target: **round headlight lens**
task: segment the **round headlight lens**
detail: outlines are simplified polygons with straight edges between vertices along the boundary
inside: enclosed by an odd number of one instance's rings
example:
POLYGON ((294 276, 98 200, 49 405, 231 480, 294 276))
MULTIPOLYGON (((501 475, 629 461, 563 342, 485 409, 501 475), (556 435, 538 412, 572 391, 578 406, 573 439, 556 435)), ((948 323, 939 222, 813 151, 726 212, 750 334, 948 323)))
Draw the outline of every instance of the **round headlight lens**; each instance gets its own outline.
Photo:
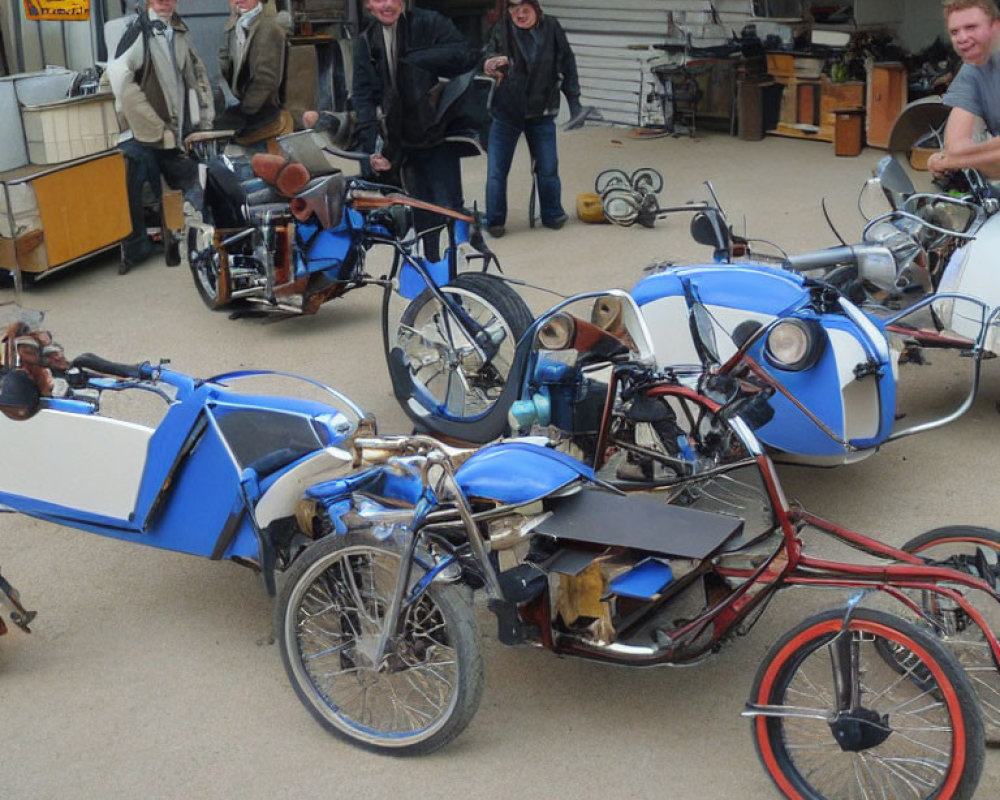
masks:
POLYGON ((575 330, 575 324, 572 317, 567 314, 559 312, 543 322, 538 329, 537 336, 538 345, 541 349, 556 350, 570 349, 574 338, 575 330))
POLYGON ((767 336, 766 349, 767 356, 775 365, 788 370, 802 370, 814 364, 819 354, 819 344, 820 340, 814 327, 798 319, 784 320, 773 327, 767 336))

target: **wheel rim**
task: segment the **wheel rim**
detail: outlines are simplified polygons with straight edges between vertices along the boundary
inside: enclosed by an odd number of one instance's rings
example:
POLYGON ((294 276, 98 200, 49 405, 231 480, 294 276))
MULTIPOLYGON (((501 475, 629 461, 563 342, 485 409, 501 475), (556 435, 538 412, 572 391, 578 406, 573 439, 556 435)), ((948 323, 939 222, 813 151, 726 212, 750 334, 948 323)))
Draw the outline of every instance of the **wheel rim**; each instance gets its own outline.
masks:
MULTIPOLYGON (((849 629, 857 644, 862 705, 886 715, 891 732, 880 743, 856 752, 846 752, 834 738, 827 720, 795 717, 759 718, 755 722, 760 752, 771 775, 788 796, 853 798, 886 797, 950 797, 962 776, 965 757, 965 732, 959 698, 937 663, 919 644, 896 629, 869 620, 853 619, 849 629), (890 641, 893 647, 907 652, 911 672, 901 674, 884 660, 876 645, 880 637, 890 641)), ((790 641, 773 660, 762 682, 756 702, 834 713, 830 644, 841 629, 842 620, 835 618, 808 628, 790 641)))
POLYGON ((428 591, 406 613, 402 627, 404 634, 389 647, 379 670, 373 660, 385 622, 384 617, 398 573, 399 557, 386 551, 363 547, 341 549, 332 558, 320 560, 303 576, 284 616, 291 669, 312 706, 332 725, 350 737, 382 747, 404 747, 431 738, 449 719, 458 701, 459 667, 444 615, 428 591))
MULTIPOLYGON (((941 640, 956 657, 969 678, 978 697, 988 740, 993 744, 1000 743, 1000 676, 989 646, 979 627, 954 603, 933 593, 926 592, 921 594, 920 602, 923 609, 939 627, 941 640)), ((972 564, 977 549, 985 552, 995 570, 1000 554, 1000 542, 978 537, 966 536, 936 539, 924 546, 915 548, 912 552, 941 563, 975 574, 972 564)), ((986 613, 987 619, 995 631, 1000 620, 996 613, 986 613)), ((979 611, 994 612, 994 604, 979 605, 979 611)))
POLYGON ((447 287, 447 296, 460 302, 465 313, 486 332, 495 351, 485 364, 470 340, 436 297, 430 297, 409 320, 402 321, 397 330, 397 345, 402 351, 412 382, 426 392, 436 404, 438 412, 451 419, 467 419, 484 415, 494 406, 503 389, 512 364, 516 347, 516 337, 503 317, 495 307, 476 294, 459 287, 447 287))
POLYGON ((226 295, 224 283, 224 268, 221 262, 224 256, 212 247, 200 252, 192 251, 189 257, 191 261, 191 269, 198 285, 204 295, 209 299, 217 303, 223 301, 226 295))

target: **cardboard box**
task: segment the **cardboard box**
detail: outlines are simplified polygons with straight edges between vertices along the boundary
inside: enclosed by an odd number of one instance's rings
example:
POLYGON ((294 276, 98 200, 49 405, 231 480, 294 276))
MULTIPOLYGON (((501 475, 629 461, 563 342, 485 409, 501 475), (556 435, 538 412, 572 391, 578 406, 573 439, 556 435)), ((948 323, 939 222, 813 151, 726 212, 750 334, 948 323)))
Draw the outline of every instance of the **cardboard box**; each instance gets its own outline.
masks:
POLYGON ((42 165, 54 164, 94 154, 116 146, 119 131, 112 93, 99 93, 92 95, 70 98, 40 105, 22 105, 21 114, 30 163, 42 165))

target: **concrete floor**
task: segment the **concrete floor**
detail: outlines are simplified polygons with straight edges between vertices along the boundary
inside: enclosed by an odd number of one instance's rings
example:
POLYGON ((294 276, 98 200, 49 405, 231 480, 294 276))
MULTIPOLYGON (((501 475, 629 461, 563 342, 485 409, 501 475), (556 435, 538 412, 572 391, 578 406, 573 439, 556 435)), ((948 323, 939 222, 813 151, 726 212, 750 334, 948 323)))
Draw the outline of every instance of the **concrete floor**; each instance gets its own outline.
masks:
MULTIPOLYGON (((497 645, 491 616, 480 614, 488 681, 479 713, 459 740, 433 756, 411 761, 375 756, 336 741, 315 724, 294 696, 271 638, 271 604, 258 577, 243 568, 140 548, 13 516, 0 516, 0 565, 38 615, 31 637, 15 631, 0 640, 0 703, 4 752, 0 796, 14 800, 49 798, 310 798, 323 796, 508 798, 712 798, 777 796, 755 757, 747 723, 739 717, 759 660, 771 642, 809 611, 837 604, 841 597, 801 591, 780 597, 752 633, 696 669, 644 671, 617 669, 497 645)), ((592 127, 560 137, 565 203, 573 218, 562 231, 528 230, 528 159, 520 150, 513 170, 508 235, 494 244, 509 276, 562 292, 635 284, 650 261, 706 259, 707 251, 689 240, 686 216, 662 221, 653 229, 581 224, 572 214, 575 199, 603 168, 656 167, 666 179, 661 205, 702 199, 709 178, 736 226, 793 252, 837 243, 822 219, 821 197, 846 240, 858 236, 857 193, 882 153, 867 149, 859 158, 836 158, 829 144, 772 138, 753 143, 710 132, 696 139, 632 140, 624 129, 592 127)), ((407 428, 390 392, 381 354, 377 289, 359 291, 325 306, 316 316, 271 323, 206 311, 186 271, 151 261, 120 277, 110 256, 67 270, 25 291, 24 304, 47 311, 47 324, 71 356, 88 350, 120 362, 169 357, 178 369, 205 376, 241 367, 281 368, 316 377, 340 389, 375 413, 384 432, 407 428)), ((1000 369, 987 363, 983 389, 972 411, 948 429, 897 442, 861 464, 833 470, 781 469, 787 493, 819 514, 898 543, 932 527, 956 523, 995 525, 995 460, 989 444, 996 432, 1000 369)), ((978 797, 1000 795, 1000 754, 989 751, 978 797)), ((485 161, 465 162, 467 200, 482 202, 485 161)), ((531 288, 525 293, 536 312, 551 304, 552 296, 531 288)), ((932 366, 922 373, 924 388, 943 382, 932 366)))

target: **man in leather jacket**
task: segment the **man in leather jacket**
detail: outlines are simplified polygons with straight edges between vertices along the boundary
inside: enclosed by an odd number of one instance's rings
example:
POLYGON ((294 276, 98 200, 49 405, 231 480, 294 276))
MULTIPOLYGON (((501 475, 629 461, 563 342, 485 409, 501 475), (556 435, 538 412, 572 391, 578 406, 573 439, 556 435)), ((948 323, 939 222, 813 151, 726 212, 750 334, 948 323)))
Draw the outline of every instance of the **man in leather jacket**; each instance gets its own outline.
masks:
MULTIPOLYGON (((457 88, 471 83, 478 58, 451 21, 435 12, 421 9, 403 10, 403 0, 366 0, 365 8, 374 19, 355 42, 352 105, 357 114, 357 133, 361 150, 372 154, 365 174, 376 173, 385 182, 402 182, 405 189, 414 197, 457 210, 464 206, 460 159, 466 152, 461 145, 447 140, 450 120, 445 105, 456 90, 445 92, 439 78, 455 79, 457 88), (385 132, 384 142, 379 123, 379 109, 384 116, 385 132)), ((437 234, 424 238, 425 255, 433 261, 440 257, 437 234)), ((420 231, 433 224, 433 215, 416 214, 416 224, 420 231)))
POLYGON ((286 30, 278 21, 274 0, 234 0, 234 11, 224 27, 223 42, 219 55, 220 74, 239 104, 226 110, 217 127, 234 127, 237 132, 236 143, 243 145, 263 144, 267 139, 293 132, 293 121, 290 115, 282 113, 281 88, 285 70, 286 30))
POLYGON ((571 118, 583 113, 576 62, 564 31, 556 19, 543 13, 538 0, 505 0, 503 16, 491 31, 483 67, 485 72, 498 80, 490 111, 492 118, 489 140, 486 197, 486 221, 488 231, 494 236, 503 236, 507 210, 507 179, 519 136, 524 133, 535 166, 542 225, 559 229, 568 220, 561 204, 561 184, 558 172, 555 119, 559 109, 560 89, 567 99, 571 118))
POLYGON ((214 105, 206 70, 195 50, 187 27, 176 13, 177 0, 147 0, 145 8, 125 31, 107 71, 118 109, 128 130, 119 144, 126 158, 126 178, 133 233, 124 244, 123 260, 127 264, 139 263, 152 253, 152 246, 146 235, 143 202, 143 186, 149 183, 155 195, 159 195, 161 174, 171 188, 183 190, 185 199, 197 211, 201 211, 202 197, 196 161, 183 151, 184 137, 192 131, 211 129, 214 116, 214 105))

